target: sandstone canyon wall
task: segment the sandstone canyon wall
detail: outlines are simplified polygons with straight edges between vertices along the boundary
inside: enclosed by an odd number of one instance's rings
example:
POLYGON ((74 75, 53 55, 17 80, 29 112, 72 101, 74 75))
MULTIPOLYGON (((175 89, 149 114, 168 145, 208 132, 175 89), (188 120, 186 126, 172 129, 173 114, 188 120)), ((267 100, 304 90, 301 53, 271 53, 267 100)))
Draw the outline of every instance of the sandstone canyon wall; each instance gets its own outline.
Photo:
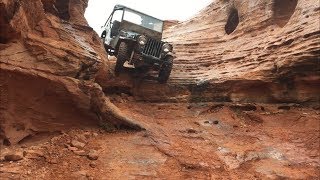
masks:
POLYGON ((173 44, 176 57, 172 74, 168 84, 160 84, 155 81, 136 78, 129 72, 115 78, 112 73, 113 65, 109 62, 98 35, 88 26, 83 14, 87 5, 87 0, 0 0, 0 25, 1 29, 0 40, 0 85, 1 97, 0 116, 1 138, 8 143, 16 143, 33 133, 58 130, 81 124, 87 125, 95 125, 101 120, 111 122, 111 125, 139 128, 135 121, 127 117, 111 103, 105 94, 119 94, 124 91, 138 100, 158 102, 169 101, 199 102, 208 101, 276 103, 304 103, 319 104, 320 89, 319 62, 320 49, 319 40, 320 33, 319 26, 320 4, 315 0, 295 0, 253 1, 225 0, 215 1, 192 19, 172 26, 168 24, 165 34, 165 39, 173 44))
POLYGON ((320 24, 319 20, 320 14, 320 6, 317 0, 275 0, 271 1, 263 0, 258 1, 244 0, 221 0, 214 2, 193 18, 170 28, 165 31, 166 40, 174 44, 176 55, 173 72, 169 84, 165 86, 154 84, 147 82, 135 93, 143 99, 158 101, 165 99, 169 101, 213 101, 246 102, 284 103, 292 102, 307 103, 318 103, 320 94, 319 58, 320 54, 320 24), (145 88, 151 86, 157 88, 145 88))
POLYGON ((112 117, 106 117, 112 112, 118 112, 115 119, 123 117, 115 106, 108 107, 104 104, 110 103, 103 93, 99 85, 94 83, 97 72, 104 72, 104 78, 108 77, 106 62, 107 58, 99 37, 87 24, 84 15, 88 0, 0 0, 0 25, 1 29, 0 40, 0 89, 1 93, 0 114, 0 138, 9 144, 18 142, 35 133, 60 130, 81 125, 86 126, 97 125, 100 120, 105 118, 112 122, 112 117))
POLYGON ((193 18, 185 22, 166 21, 165 39, 173 43, 176 57, 171 78, 167 84, 160 84, 149 76, 128 68, 118 77, 113 76, 114 60, 107 57, 98 35, 88 25, 83 16, 88 0, 0 0, 0 178, 5 179, 186 179, 318 179, 320 166, 319 155, 319 104, 320 88, 319 59, 320 47, 319 0, 216 0, 193 18), (106 133, 98 124, 109 130, 125 128, 122 132, 106 133), (136 130, 147 129, 140 132, 128 132, 128 127, 136 130), (172 100, 179 103, 163 103, 172 100), (312 105, 313 109, 304 104, 312 105))

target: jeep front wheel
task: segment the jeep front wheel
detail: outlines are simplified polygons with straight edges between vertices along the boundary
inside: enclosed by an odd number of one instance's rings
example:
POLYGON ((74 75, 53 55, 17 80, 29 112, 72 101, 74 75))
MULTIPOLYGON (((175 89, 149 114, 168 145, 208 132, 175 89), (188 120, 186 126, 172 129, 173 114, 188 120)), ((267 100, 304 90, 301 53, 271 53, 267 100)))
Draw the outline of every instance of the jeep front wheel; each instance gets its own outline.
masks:
POLYGON ((167 56, 166 58, 166 62, 164 63, 160 69, 159 74, 159 75, 158 79, 159 83, 166 83, 168 80, 172 70, 173 61, 173 57, 171 56, 167 56))
POLYGON ((131 50, 129 44, 125 42, 121 42, 119 46, 117 58, 115 69, 115 75, 118 76, 119 76, 119 75, 123 68, 124 63, 128 60, 129 60, 131 52, 131 50))

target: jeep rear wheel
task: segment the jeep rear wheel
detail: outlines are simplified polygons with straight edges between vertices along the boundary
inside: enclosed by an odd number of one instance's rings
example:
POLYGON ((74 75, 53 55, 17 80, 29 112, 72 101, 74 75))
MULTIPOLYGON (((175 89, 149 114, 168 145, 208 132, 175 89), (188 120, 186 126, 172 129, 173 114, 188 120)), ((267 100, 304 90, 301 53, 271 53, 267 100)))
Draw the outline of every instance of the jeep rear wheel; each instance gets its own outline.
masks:
POLYGON ((118 76, 119 76, 119 75, 123 68, 124 63, 128 60, 129 60, 131 53, 131 49, 129 44, 125 42, 121 42, 119 46, 119 48, 117 58, 115 69, 115 75, 118 76))
POLYGON ((173 61, 173 57, 171 56, 167 56, 166 59, 166 61, 162 66, 159 72, 158 82, 159 81, 161 83, 166 83, 168 80, 172 70, 173 61))

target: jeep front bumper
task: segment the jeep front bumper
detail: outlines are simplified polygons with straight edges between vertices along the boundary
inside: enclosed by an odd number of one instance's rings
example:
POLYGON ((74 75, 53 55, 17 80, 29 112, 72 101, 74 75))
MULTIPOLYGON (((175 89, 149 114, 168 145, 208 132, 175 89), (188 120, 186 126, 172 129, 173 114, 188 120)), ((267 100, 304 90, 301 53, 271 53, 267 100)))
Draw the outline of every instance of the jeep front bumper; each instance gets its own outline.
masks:
POLYGON ((145 63, 152 64, 161 64, 165 62, 163 59, 159 58, 143 53, 140 54, 142 54, 142 58, 145 63))

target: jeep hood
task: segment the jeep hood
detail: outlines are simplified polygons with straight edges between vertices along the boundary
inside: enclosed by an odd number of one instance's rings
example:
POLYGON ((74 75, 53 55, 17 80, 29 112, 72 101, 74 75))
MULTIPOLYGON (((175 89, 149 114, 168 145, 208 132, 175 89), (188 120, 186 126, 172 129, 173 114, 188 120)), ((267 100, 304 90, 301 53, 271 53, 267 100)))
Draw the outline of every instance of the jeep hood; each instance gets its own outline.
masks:
POLYGON ((135 24, 124 20, 124 21, 121 22, 120 30, 129 31, 144 35, 160 41, 162 38, 162 33, 146 28, 142 26, 138 25, 135 24))

